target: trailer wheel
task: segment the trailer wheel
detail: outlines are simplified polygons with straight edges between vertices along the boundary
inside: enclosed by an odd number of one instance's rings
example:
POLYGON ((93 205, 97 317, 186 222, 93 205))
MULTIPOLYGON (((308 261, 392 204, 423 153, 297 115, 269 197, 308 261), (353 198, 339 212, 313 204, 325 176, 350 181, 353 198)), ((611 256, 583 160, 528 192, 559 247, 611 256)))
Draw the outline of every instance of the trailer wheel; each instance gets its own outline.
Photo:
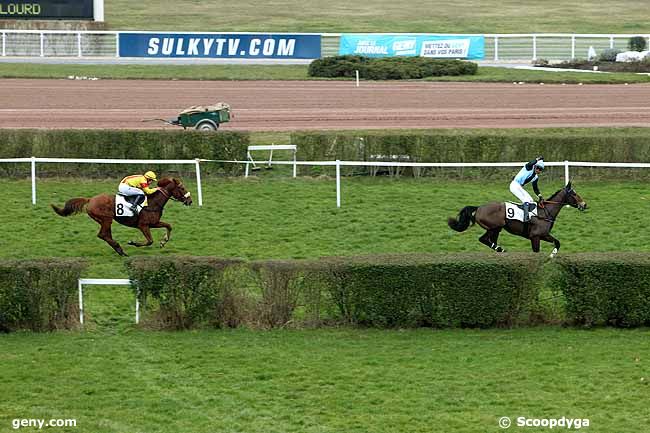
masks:
POLYGON ((197 124, 195 128, 200 131, 216 131, 218 128, 218 124, 215 123, 210 121, 205 121, 198 124, 197 124))

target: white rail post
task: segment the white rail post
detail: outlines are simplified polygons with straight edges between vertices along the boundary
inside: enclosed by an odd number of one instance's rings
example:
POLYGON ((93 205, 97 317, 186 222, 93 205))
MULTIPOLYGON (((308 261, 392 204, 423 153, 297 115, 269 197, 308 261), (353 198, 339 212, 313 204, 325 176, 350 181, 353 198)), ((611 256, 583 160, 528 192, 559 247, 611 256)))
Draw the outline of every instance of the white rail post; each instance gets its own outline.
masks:
POLYGON ((296 155, 296 150, 294 150, 293 155, 293 178, 296 178, 297 176, 297 172, 296 155))
POLYGON ((355 70, 356 82, 356 87, 359 87, 359 71, 357 70, 355 70))
POLYGON ((564 162, 564 168, 565 174, 564 172, 565 180, 565 184, 566 186, 569 182, 569 163, 566 159, 564 162))
POLYGON ((139 294, 139 290, 136 294, 135 313, 135 323, 138 324, 139 324, 140 313, 139 294))
POLYGON ((77 35, 77 49, 78 53, 77 55, 78 57, 82 57, 82 39, 81 32, 78 32, 77 35))
POLYGON ((498 61, 499 59, 498 55, 499 45, 499 40, 498 36, 495 36, 494 39, 494 61, 498 61))
POLYGON ((83 299, 83 285, 81 279, 79 279, 78 284, 78 288, 79 308, 79 316, 80 324, 82 325, 84 324, 84 320, 83 299))
POLYGON ((340 160, 336 159, 336 196, 337 208, 341 208, 341 201, 340 180, 340 160))
POLYGON ((2 55, 3 57, 6 56, 6 33, 4 32, 2 32, 2 55))
POLYGON ((119 58, 120 56, 120 48, 119 37, 120 33, 118 32, 115 33, 116 43, 116 48, 115 57, 119 58))
POLYGON ((533 59, 531 60, 537 60, 537 35, 533 35, 533 59))
POLYGON ((614 47, 614 37, 612 36, 610 36, 610 49, 613 49, 614 47))
POLYGON ((31 176, 32 198, 32 204, 35 205, 36 203, 36 159, 33 155, 31 158, 31 176))
POLYGON ((575 52, 576 42, 575 35, 572 35, 571 40, 572 43, 571 48, 571 59, 575 59, 575 52))
POLYGON ((41 57, 45 57, 45 33, 41 33, 41 57))
POLYGON ((202 207, 203 202, 202 195, 201 176, 200 171, 200 159, 196 158, 195 161, 196 176, 197 186, 197 190, 199 205, 199 207, 202 207))

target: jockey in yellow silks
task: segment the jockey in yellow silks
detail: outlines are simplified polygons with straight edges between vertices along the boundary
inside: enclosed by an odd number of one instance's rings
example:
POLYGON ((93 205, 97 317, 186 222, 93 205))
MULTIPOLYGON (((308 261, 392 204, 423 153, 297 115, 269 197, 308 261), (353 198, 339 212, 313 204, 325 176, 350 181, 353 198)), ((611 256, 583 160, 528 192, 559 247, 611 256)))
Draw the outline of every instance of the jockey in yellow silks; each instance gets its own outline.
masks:
POLYGON ((136 196, 131 208, 134 212, 138 213, 138 206, 144 202, 147 195, 154 193, 157 189, 149 187, 152 182, 157 182, 156 174, 152 171, 148 171, 142 175, 134 175, 123 178, 120 183, 118 189, 121 194, 127 196, 136 196))

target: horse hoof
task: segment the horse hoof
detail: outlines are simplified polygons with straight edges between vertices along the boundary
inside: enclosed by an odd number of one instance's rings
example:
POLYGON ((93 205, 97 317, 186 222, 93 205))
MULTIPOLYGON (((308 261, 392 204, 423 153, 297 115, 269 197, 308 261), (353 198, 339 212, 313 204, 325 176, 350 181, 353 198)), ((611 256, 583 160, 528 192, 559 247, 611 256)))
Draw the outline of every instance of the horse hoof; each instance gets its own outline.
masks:
POLYGON ((128 245, 132 245, 132 246, 136 245, 136 242, 132 240, 131 240, 127 242, 128 245))

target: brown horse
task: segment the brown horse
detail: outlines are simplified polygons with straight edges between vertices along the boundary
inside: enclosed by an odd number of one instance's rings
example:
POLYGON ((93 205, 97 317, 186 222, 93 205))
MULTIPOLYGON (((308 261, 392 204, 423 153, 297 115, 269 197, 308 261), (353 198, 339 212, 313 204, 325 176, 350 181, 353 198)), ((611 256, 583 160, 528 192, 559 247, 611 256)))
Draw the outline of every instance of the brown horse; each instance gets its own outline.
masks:
POLYGON ((500 232, 503 228, 510 233, 530 239, 533 252, 539 252, 541 240, 555 244, 551 257, 555 257, 560 247, 560 242, 549 233, 562 207, 568 205, 583 211, 588 208, 586 202, 578 195, 569 182, 566 186, 538 205, 538 215, 532 217, 530 221, 526 223, 512 219, 507 219, 505 203, 499 203, 495 202, 486 204, 479 207, 469 206, 462 209, 457 218, 448 218, 448 226, 458 232, 464 231, 471 225, 477 223, 487 231, 478 240, 497 252, 506 251, 496 243, 500 232))
POLYGON ((112 239, 111 226, 113 219, 119 223, 129 227, 138 228, 146 238, 146 242, 129 241, 128 244, 138 247, 151 245, 153 241, 150 228, 166 228, 166 233, 160 244, 161 249, 169 241, 172 228, 171 225, 160 220, 165 205, 169 199, 177 200, 188 206, 193 203, 189 193, 180 180, 173 178, 162 178, 158 182, 156 191, 148 196, 148 205, 142 209, 138 215, 129 217, 118 217, 115 213, 115 195, 102 194, 89 198, 74 198, 67 201, 62 209, 52 204, 51 206, 59 216, 69 216, 81 212, 85 209, 89 216, 102 226, 97 236, 105 241, 121 256, 127 256, 118 242, 112 239))

